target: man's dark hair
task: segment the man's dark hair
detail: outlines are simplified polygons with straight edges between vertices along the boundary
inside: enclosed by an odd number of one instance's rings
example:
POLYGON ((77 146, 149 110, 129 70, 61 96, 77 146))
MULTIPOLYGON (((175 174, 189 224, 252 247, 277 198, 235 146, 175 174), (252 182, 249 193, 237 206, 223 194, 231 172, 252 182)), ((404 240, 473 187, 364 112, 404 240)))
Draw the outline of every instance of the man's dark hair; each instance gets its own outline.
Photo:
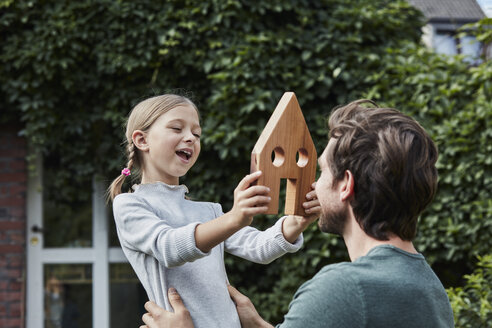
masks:
POLYGON ((437 187, 437 170, 435 166, 438 156, 438 151, 432 140, 420 124, 410 117, 392 108, 378 108, 374 102, 365 99, 352 102, 345 106, 334 109, 329 120, 330 137, 336 139, 335 147, 328 155, 327 161, 334 177, 334 183, 342 179, 347 169, 354 175, 354 197, 351 204, 356 219, 365 233, 379 240, 388 240, 390 232, 409 242, 416 234, 418 217, 434 197, 437 187), (376 106, 376 109, 362 106, 365 102, 376 106))

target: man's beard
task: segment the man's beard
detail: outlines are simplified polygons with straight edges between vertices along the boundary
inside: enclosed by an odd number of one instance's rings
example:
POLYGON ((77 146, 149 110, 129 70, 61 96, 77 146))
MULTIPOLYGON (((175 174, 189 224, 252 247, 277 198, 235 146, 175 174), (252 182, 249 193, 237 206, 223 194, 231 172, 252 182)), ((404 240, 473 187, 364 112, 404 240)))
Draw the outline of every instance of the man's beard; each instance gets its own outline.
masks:
POLYGON ((328 213, 321 213, 320 219, 318 221, 318 225, 321 231, 325 233, 331 233, 336 234, 342 236, 344 231, 348 216, 348 208, 343 207, 333 210, 328 213))

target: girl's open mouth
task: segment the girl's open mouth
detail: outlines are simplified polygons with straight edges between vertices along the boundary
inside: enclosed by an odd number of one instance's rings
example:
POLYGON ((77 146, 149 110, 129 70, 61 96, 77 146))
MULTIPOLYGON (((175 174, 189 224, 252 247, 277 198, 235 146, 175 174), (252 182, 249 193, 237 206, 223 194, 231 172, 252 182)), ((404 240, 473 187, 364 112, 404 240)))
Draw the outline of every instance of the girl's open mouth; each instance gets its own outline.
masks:
POLYGON ((189 161, 190 157, 191 159, 192 154, 191 152, 184 150, 179 150, 175 152, 177 153, 176 154, 181 158, 186 161, 189 161))

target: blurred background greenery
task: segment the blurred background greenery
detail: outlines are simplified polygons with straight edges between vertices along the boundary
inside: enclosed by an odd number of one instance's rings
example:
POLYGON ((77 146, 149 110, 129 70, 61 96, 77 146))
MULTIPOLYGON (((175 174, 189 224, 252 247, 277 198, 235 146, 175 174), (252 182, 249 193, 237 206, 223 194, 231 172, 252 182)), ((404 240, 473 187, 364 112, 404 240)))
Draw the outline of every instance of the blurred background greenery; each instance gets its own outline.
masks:
MULTIPOLYGON (((284 91, 295 91, 319 154, 327 142, 327 117, 334 106, 360 98, 371 98, 383 106, 395 107, 417 119, 429 132, 439 147, 439 189, 436 199, 421 217, 416 246, 426 257, 447 289, 454 308, 457 327, 485 327, 492 319, 491 273, 492 225, 492 62, 484 60, 471 66, 462 56, 447 56, 436 54, 421 43, 423 15, 404 1, 374 0, 283 0, 123 1, 101 0, 59 1, 24 1, 2 0, 0 4, 0 123, 20 122, 33 152, 42 154, 52 175, 49 196, 62 212, 80 201, 79 188, 95 175, 107 183, 117 176, 125 162, 122 146, 125 119, 130 109, 143 98, 167 92, 179 93, 190 97, 200 108, 203 131, 202 152, 196 165, 183 180, 195 199, 220 202, 226 212, 232 205, 232 191, 249 169, 250 151, 284 91)), ((295 290, 326 264, 348 260, 343 241, 335 236, 321 234, 314 224, 304 233, 305 245, 299 253, 287 255, 267 266, 256 265, 227 255, 226 261, 231 283, 250 296, 263 316, 273 322, 280 322, 295 290)), ((491 42, 490 19, 485 19, 462 32, 475 34, 484 45, 491 42)), ((254 225, 262 229, 271 225, 275 217, 265 216, 255 218, 254 225)))

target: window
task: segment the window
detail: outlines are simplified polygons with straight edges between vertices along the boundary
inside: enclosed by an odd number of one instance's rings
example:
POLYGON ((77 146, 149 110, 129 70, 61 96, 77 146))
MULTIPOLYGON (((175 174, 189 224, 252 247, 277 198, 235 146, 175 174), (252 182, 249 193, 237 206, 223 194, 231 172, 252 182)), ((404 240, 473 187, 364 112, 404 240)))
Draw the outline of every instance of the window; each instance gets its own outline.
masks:
POLYGON ((26 318, 27 328, 68 328, 73 327, 84 328, 115 327, 122 328, 137 327, 142 324, 141 317, 144 312, 143 306, 147 298, 145 291, 127 261, 119 245, 115 231, 111 210, 105 203, 105 185, 92 177, 82 178, 77 181, 68 177, 69 185, 62 183, 63 178, 58 175, 48 157, 44 162, 38 159, 37 172, 29 177, 27 211, 27 306, 26 318))
POLYGON ((471 64, 475 65, 480 63, 481 45, 473 36, 467 36, 459 38, 456 36, 455 31, 438 30, 434 36, 433 47, 437 53, 449 55, 456 55, 458 54, 465 55, 465 61, 471 64))

